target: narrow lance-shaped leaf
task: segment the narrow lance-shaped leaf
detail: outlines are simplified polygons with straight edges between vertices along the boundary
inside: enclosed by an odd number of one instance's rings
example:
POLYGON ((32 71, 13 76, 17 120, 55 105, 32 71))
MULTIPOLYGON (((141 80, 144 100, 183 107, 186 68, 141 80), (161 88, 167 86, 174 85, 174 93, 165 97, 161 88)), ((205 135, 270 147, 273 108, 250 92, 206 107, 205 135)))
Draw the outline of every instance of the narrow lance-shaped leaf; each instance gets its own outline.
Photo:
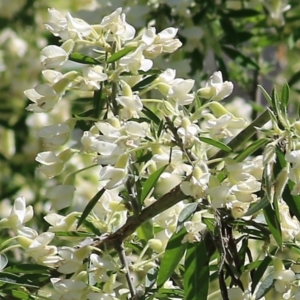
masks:
POLYGON ((259 149, 264 147, 267 144, 268 140, 269 139, 264 138, 257 140, 252 143, 245 149, 233 159, 237 162, 241 162, 243 161, 252 154, 259 149))
MULTIPOLYGON (((291 211, 293 215, 295 215, 300 222, 300 196, 298 195, 291 195, 291 191, 293 190, 294 184, 290 179, 283 192, 283 198, 286 203, 291 211)), ((277 158, 279 162, 282 169, 286 167, 286 161, 284 155, 281 150, 278 147, 276 150, 277 158)))
POLYGON ((145 106, 144 106, 142 110, 143 113, 152 121, 157 125, 159 125, 161 121, 159 117, 149 109, 145 106))
POLYGON ((137 230, 137 234, 140 240, 145 242, 143 243, 145 244, 154 236, 153 229, 153 225, 151 221, 147 221, 147 222, 142 224, 137 230))
POLYGON ((203 142, 205 143, 213 146, 223 150, 227 152, 231 152, 232 150, 229 146, 225 144, 218 141, 214 140, 210 138, 202 137, 198 138, 203 142))
POLYGON ((99 65, 100 63, 100 62, 92 57, 88 56, 78 53, 71 53, 69 56, 69 60, 73 61, 78 63, 87 64, 99 65))
POLYGON ((198 203, 190 203, 181 211, 178 217, 177 227, 176 232, 178 232, 183 228, 184 224, 185 221, 193 214, 196 209, 198 205, 198 203))
POLYGON ((135 47, 125 47, 125 48, 117 52, 116 52, 110 56, 107 60, 107 63, 112 63, 120 59, 124 56, 128 54, 130 52, 136 49, 135 47))
POLYGON ((143 89, 154 81, 158 76, 158 74, 156 75, 149 76, 142 80, 132 87, 132 91, 135 91, 133 92, 139 91, 143 89))
POLYGON ((286 82, 283 87, 282 87, 280 99, 281 100, 280 102, 281 110, 285 112, 285 113, 287 112, 287 108, 289 101, 289 86, 286 82))
POLYGON ((277 214, 276 210, 275 209, 274 211, 270 203, 268 206, 264 207, 263 211, 264 213, 265 218, 267 222, 268 227, 272 234, 279 247, 283 246, 282 245, 282 239, 280 221, 277 214))
POLYGON ((161 175, 165 170, 168 165, 165 165, 157 170, 149 176, 143 185, 141 196, 141 204, 149 194, 150 192, 154 187, 156 183, 161 175))
MULTIPOLYGON (((271 256, 266 256, 261 262, 256 270, 255 269, 254 275, 252 279, 251 290, 252 294, 254 292, 257 285, 261 280, 266 270, 269 266, 271 264, 272 260, 271 256)), ((276 248, 272 250, 270 254, 273 255, 277 252, 278 248, 276 248)))
POLYGON ((162 257, 160 268, 158 274, 157 284, 158 288, 162 287, 164 283, 168 280, 173 273, 175 269, 178 265, 185 252, 186 248, 186 243, 182 243, 182 240, 186 233, 186 232, 185 228, 184 228, 177 233, 174 233, 168 242, 163 258, 162 257))
POLYGON ((207 299, 208 294, 209 282, 209 259, 204 239, 200 242, 192 244, 188 244, 187 249, 185 260, 184 284, 185 298, 187 300, 192 300, 207 299))
POLYGON ((106 189, 104 188, 97 192, 97 193, 89 202, 85 208, 80 218, 79 219, 77 227, 78 229, 80 226, 84 221, 88 215, 92 210, 97 203, 98 201, 104 193, 106 189))

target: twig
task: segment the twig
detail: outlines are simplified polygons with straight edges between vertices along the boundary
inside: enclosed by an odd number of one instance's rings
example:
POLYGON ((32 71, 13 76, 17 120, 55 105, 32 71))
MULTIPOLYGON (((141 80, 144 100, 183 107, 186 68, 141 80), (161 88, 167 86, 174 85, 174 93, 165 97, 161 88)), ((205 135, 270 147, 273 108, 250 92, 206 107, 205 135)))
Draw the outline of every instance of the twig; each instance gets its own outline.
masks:
POLYGON ((124 250, 123 243, 116 242, 114 245, 115 250, 117 251, 122 265, 124 266, 125 270, 125 275, 128 285, 130 291, 131 297, 135 299, 136 293, 135 287, 134 286, 132 282, 130 273, 129 266, 126 255, 124 250))
MULTIPOLYGON (((180 184, 179 184, 169 192, 160 198, 149 206, 145 208, 137 215, 133 215, 129 217, 124 225, 119 229, 113 233, 103 240, 101 240, 94 246, 100 248, 104 245, 110 245, 114 247, 117 242, 121 243, 129 236, 139 227, 150 219, 169 208, 181 201, 188 198, 185 194, 181 191, 180 184)), ((188 177, 186 180, 190 179, 188 177)))

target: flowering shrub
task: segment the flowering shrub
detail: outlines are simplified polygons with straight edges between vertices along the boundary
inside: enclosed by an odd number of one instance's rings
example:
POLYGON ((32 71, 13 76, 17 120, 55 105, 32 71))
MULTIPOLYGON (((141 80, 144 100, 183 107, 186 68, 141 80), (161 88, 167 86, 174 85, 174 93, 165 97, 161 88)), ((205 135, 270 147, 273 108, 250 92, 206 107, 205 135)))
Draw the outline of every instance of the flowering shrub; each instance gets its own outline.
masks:
MULTIPOLYGON (((52 182, 53 178, 62 179, 60 183, 47 186, 45 195, 48 207, 44 220, 47 224, 45 231, 30 225, 35 212, 23 196, 17 198, 10 213, 0 219, 0 227, 9 231, 10 236, 0 244, 0 267, 1 296, 10 299, 211 299, 264 299, 270 290, 283 299, 295 299, 299 296, 297 262, 294 256, 283 260, 278 253, 286 249, 299 255, 298 238, 300 231, 298 160, 299 121, 288 116, 289 86, 285 83, 278 94, 275 88, 271 96, 260 86, 269 106, 256 119, 251 120, 232 112, 222 100, 230 96, 234 88, 233 82, 224 79, 221 71, 214 72, 203 86, 195 88, 195 79, 177 78, 175 69, 160 70, 153 66, 153 59, 174 52, 182 45, 173 26, 159 31, 154 26, 136 32, 135 28, 126 22, 126 16, 120 7, 94 25, 51 8, 46 28, 61 41, 61 45, 47 45, 41 51, 42 73, 46 83, 40 83, 24 92, 30 103, 26 109, 35 114, 55 116, 55 110, 66 108, 65 119, 54 120, 36 133, 46 149, 36 155, 35 160, 39 163, 38 174, 52 182), (6 256, 11 252, 15 254, 15 262, 10 262, 6 256), (68 101, 73 101, 73 111, 69 114, 68 101)), ((282 24, 282 15, 273 17, 282 24)))

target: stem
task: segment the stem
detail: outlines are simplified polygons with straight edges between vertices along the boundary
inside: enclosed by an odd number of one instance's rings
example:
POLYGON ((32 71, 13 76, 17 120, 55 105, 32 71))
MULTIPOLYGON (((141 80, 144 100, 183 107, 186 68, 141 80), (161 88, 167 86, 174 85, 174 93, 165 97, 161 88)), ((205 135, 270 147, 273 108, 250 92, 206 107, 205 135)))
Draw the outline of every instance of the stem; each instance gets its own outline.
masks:
POLYGON ((129 266, 126 255, 124 249, 123 244, 118 242, 116 242, 114 246, 115 249, 118 253, 120 260, 122 264, 125 268, 126 273, 125 275, 128 285, 132 298, 133 299, 135 299, 136 291, 131 279, 130 273, 129 266))
POLYGON ((113 247, 117 242, 121 242, 133 233, 139 227, 150 219, 171 207, 181 201, 188 198, 181 190, 180 185, 182 184, 179 184, 169 192, 160 198, 149 206, 143 209, 139 215, 133 215, 129 217, 124 225, 115 232, 103 240, 99 241, 100 242, 94 246, 101 247, 105 244, 111 244, 113 247))
POLYGON ((101 100, 102 96, 103 82, 101 82, 100 87, 100 89, 94 92, 93 100, 93 104, 94 116, 97 120, 99 119, 101 107, 100 108, 101 100))
MULTIPOLYGON (((8 239, 1 244, 1 249, 5 248, 3 247, 5 246, 16 239, 19 238, 19 235, 8 239)), ((2 249, 0 253, 3 253, 2 249)))
POLYGON ((8 247, 1 251, 1 253, 4 253, 13 249, 21 247, 21 245, 19 244, 15 244, 17 245, 13 245, 8 247))

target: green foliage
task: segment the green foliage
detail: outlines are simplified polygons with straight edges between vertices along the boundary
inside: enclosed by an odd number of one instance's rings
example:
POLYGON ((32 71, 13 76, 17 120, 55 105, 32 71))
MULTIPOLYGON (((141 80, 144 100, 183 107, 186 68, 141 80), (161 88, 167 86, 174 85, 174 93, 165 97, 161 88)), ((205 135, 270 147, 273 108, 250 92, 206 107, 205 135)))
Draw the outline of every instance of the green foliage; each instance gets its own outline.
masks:
MULTIPOLYGON (((299 20, 300 4, 296 1, 288 1, 292 8, 275 17, 265 2, 196 0, 194 4, 182 8, 169 1, 124 1, 118 5, 128 8, 128 19, 137 20, 136 30, 155 22, 156 34, 168 27, 180 27, 178 34, 184 46, 177 53, 157 59, 152 70, 132 72, 124 69, 115 74, 115 67, 123 57, 137 50, 136 40, 117 52, 113 42, 102 48, 98 44, 90 48, 88 44, 68 56, 68 60, 76 63, 77 68, 103 66, 109 70, 107 80, 99 84, 100 88, 94 91, 81 89, 78 78, 68 86, 55 112, 47 114, 48 123, 66 123, 73 132, 68 142, 56 149, 60 152, 71 145, 78 156, 84 153, 84 158, 76 163, 68 161, 60 173, 50 179, 42 176, 35 160, 36 154, 55 149, 55 145, 46 143, 38 131, 45 126, 44 113, 37 117, 25 111, 28 100, 22 92, 46 80, 39 77, 42 67, 39 63, 41 45, 60 45, 58 38, 46 34, 41 24, 47 21, 45 14, 46 7, 42 1, 24 0, 16 8, 0 3, 0 69, 1 73, 0 94, 0 158, 1 175, 0 190, 1 220, 8 216, 15 198, 25 195, 36 213, 26 226, 37 229, 39 234, 52 231, 49 227, 58 225, 44 221, 52 204, 45 197, 48 190, 62 181, 64 173, 75 174, 78 187, 76 204, 66 208, 54 217, 63 229, 54 231, 55 237, 51 245, 76 249, 77 242, 86 239, 92 241, 87 245, 102 257, 119 255, 121 263, 118 270, 103 273, 111 279, 117 273, 121 282, 131 283, 125 275, 134 272, 142 293, 139 299, 207 299, 211 293, 220 292, 208 299, 225 299, 231 287, 239 287, 241 291, 250 289, 256 300, 274 291, 275 280, 270 272, 278 247, 282 250, 281 257, 290 261, 285 268, 298 264, 294 257, 300 253, 299 246, 292 240, 287 241, 283 226, 281 207, 283 203, 288 206, 290 221, 300 220, 300 196, 293 193, 297 184, 291 170, 297 163, 287 161, 286 154, 299 147, 299 135, 296 123, 297 119, 300 73, 297 61, 300 35, 299 20), (101 158, 103 148, 98 148, 95 155, 85 149, 80 138, 85 131, 94 134, 98 126, 124 108, 116 100, 121 94, 121 86, 117 78, 130 82, 132 94, 145 96, 140 115, 120 119, 120 132, 116 145, 133 143, 130 154, 133 158, 127 166, 130 174, 124 189, 120 189, 102 206, 98 205, 107 189, 98 189, 98 169, 91 168, 91 162, 101 158), (237 114, 248 119, 248 125, 237 134, 229 137, 224 133, 227 123, 212 138, 204 127, 212 115, 207 105, 212 99, 199 99, 191 105, 174 105, 172 113, 163 103, 167 97, 156 84, 165 64, 177 70, 177 77, 194 78, 196 88, 203 87, 215 67, 222 72, 224 80, 232 80, 235 86, 234 93, 229 100, 241 95, 244 101, 241 108, 230 107, 230 101, 225 100, 224 107, 233 118, 237 114), (238 163, 250 162, 261 155, 263 172, 260 189, 251 192, 251 198, 233 205, 229 199, 237 190, 231 189, 228 195, 219 194, 217 200, 230 203, 221 207, 213 205, 214 197, 206 189, 230 186, 236 178, 228 170, 227 162, 238 163), (149 125, 151 136, 145 136, 148 147, 123 137, 126 121, 149 125), (183 126, 182 118, 190 114, 200 115, 194 124, 202 128, 196 136, 198 144, 185 144, 178 132, 183 126), (186 196, 179 188, 193 177, 197 183, 202 182, 206 170, 202 167, 200 174, 193 174, 190 170, 203 161, 211 171, 207 188, 192 187, 186 196), (182 181, 156 200, 153 193, 165 171, 182 181), (157 145, 170 148, 169 161, 150 173, 149 166, 159 153, 155 153, 157 145), (183 239, 189 233, 187 222, 194 224, 199 222, 207 227, 197 231, 199 241, 182 243, 183 239), (171 236, 160 254, 148 245, 165 231, 171 236), (287 169, 287 177, 280 195, 275 192, 282 169, 287 169), (158 218, 164 213, 177 219, 170 226, 158 218), (74 222, 66 223, 60 218, 79 210, 74 222), (274 160, 267 160, 266 150, 270 144, 275 146, 274 160), (181 150, 184 167, 177 168, 178 158, 171 155, 177 150, 181 150), (96 222, 94 216, 105 215, 105 210, 116 213, 112 217, 96 222), (170 204, 184 203, 184 207, 179 213, 173 211, 170 204), (265 258, 251 256, 263 246, 265 258), (245 285, 242 277, 249 271, 251 282, 249 286, 245 285), (130 16, 135 8, 148 13, 130 16), (246 113, 246 106, 252 106, 252 116, 246 113), (98 237, 107 231, 109 236, 106 240, 98 237), (267 78, 274 87, 270 94, 267 78), (202 220, 193 220, 200 211, 202 220), (121 220, 117 225, 111 225, 115 219, 121 220), (82 165, 88 166, 85 170, 78 172, 82 165), (122 261, 123 245, 126 259, 122 261), (163 102, 150 103, 157 98, 163 102), (271 120, 271 128, 264 126, 271 120), (235 216, 236 208, 241 215, 235 216), (197 147, 197 156, 192 154, 197 147)), ((108 281, 93 282, 91 269, 85 274, 90 257, 82 259, 79 270, 63 275, 57 270, 59 263, 51 269, 25 252, 29 250, 16 239, 11 239, 13 230, 22 232, 23 228, 3 227, 0 234, 0 299, 46 299, 37 294, 40 289, 52 289, 50 278, 83 278, 96 290, 108 289, 108 281)), ((72 14, 79 9, 87 9, 78 1, 68 4, 57 3, 72 14)), ((101 3, 101 9, 83 13, 96 19, 97 26, 105 11, 105 3, 101 3)), ((73 68, 71 64, 58 68, 62 73, 73 68)), ((95 140, 100 141, 106 133, 101 132, 95 140)))

